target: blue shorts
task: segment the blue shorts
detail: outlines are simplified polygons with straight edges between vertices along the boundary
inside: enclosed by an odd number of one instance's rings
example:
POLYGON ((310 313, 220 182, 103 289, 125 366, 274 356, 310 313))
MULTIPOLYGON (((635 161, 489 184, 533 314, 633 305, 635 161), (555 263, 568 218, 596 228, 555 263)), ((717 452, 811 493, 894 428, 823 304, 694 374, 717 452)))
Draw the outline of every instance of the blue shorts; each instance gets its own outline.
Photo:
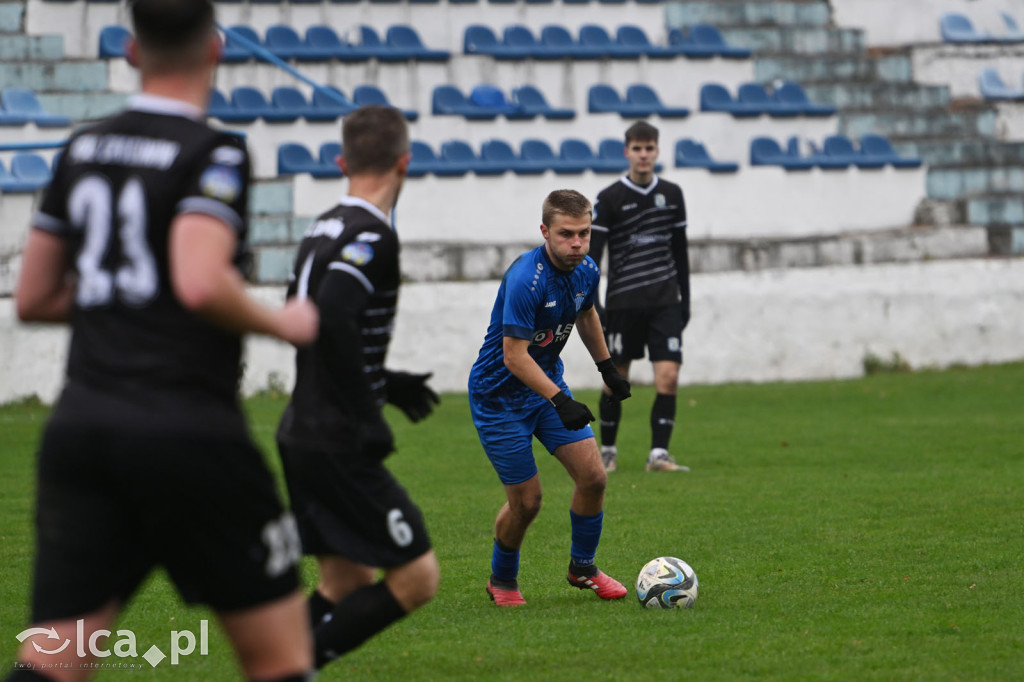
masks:
MULTIPOLYGON (((497 411, 481 407, 470 394, 470 405, 474 423, 484 450, 503 484, 512 485, 524 482, 538 473, 532 446, 532 439, 535 435, 551 454, 560 446, 594 437, 594 433, 589 425, 579 430, 572 431, 565 428, 553 407, 545 400, 532 406, 516 410, 497 411)), ((571 392, 562 383, 561 388, 571 396, 571 392)))

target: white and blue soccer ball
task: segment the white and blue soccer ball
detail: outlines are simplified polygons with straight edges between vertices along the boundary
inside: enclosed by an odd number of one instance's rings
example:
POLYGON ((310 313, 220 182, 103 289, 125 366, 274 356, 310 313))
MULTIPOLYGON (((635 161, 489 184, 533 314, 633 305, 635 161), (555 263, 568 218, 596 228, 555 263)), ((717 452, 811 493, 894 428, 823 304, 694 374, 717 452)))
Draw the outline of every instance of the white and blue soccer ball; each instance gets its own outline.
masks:
POLYGON ((698 580, 694 571, 686 562, 674 557, 665 556, 653 559, 643 566, 637 579, 636 592, 639 601, 645 608, 656 609, 687 608, 692 607, 698 597, 698 580))

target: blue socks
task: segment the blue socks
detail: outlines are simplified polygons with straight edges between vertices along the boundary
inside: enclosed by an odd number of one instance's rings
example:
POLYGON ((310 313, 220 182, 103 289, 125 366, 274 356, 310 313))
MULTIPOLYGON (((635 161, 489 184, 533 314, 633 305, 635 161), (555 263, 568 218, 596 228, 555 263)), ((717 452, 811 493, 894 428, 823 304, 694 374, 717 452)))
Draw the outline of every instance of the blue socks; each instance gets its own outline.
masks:
POLYGON ((492 558, 492 575, 499 580, 507 582, 515 581, 518 575, 520 554, 518 549, 508 548, 495 537, 492 558))
POLYGON ((603 511, 593 516, 585 516, 579 515, 570 510, 571 530, 572 542, 569 554, 574 565, 584 567, 594 565, 594 560, 602 531, 603 511))

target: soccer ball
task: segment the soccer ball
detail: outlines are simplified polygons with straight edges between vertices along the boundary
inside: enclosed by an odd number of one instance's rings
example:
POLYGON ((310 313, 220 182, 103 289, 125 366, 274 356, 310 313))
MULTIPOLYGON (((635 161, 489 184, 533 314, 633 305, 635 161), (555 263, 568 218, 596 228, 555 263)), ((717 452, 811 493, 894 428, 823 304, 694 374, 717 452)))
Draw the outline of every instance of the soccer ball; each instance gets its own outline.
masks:
POLYGON ((690 608, 698 597, 698 579, 692 568, 685 562, 677 558, 665 556, 650 560, 640 571, 636 585, 636 593, 639 601, 645 608, 690 608))

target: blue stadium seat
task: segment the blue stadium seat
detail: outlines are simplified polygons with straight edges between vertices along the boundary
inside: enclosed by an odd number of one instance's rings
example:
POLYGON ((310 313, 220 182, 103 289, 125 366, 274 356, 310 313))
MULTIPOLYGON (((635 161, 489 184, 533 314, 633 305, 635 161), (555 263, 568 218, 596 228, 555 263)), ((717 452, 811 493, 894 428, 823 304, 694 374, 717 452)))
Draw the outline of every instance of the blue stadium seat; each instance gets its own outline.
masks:
POLYGON ((6 111, 1 102, 0 103, 0 126, 23 126, 28 122, 27 115, 11 113, 6 111))
POLYGON ((1015 18, 1003 10, 1000 14, 1006 28, 1006 33, 995 37, 998 41, 1009 43, 1024 42, 1024 31, 1022 31, 1015 18))
POLYGON ((337 160, 342 154, 342 145, 338 142, 329 141, 321 144, 318 157, 321 168, 322 177, 340 177, 343 175, 341 169, 337 164, 337 160))
POLYGON ((762 112, 761 108, 735 101, 729 92, 723 85, 716 83, 709 83, 702 86, 700 92, 700 105, 702 111, 715 112, 726 112, 731 114, 735 117, 758 117, 762 112))
POLYGON ((530 29, 523 25, 516 24, 505 27, 503 35, 502 45, 513 54, 521 58, 548 59, 560 59, 568 56, 565 50, 559 47, 545 45, 536 39, 530 29))
POLYGON ((570 138, 562 141, 560 145, 559 157, 561 160, 584 166, 588 169, 593 170, 597 170, 596 166, 601 165, 596 156, 590 147, 585 141, 574 138, 570 138))
POLYGON ((127 46, 128 40, 132 37, 130 31, 125 27, 118 25, 110 25, 101 29, 99 37, 99 56, 101 59, 112 58, 127 58, 127 46))
POLYGON ((362 59, 346 42, 342 41, 334 29, 326 25, 319 24, 310 26, 306 29, 304 43, 321 54, 326 55, 326 59, 335 59, 341 61, 358 61, 362 59))
POLYGON ((688 58, 695 59, 700 59, 711 58, 717 55, 717 48, 713 46, 703 45, 698 45, 693 36, 692 29, 671 28, 668 34, 668 39, 669 45, 675 48, 683 55, 688 58))
POLYGON ((681 55, 682 51, 678 47, 672 46, 658 46, 651 43, 643 29, 635 25, 622 25, 617 28, 616 35, 616 41, 618 45, 630 47, 651 58, 671 58, 681 55))
POLYGON ((735 59, 749 58, 752 52, 748 49, 731 46, 726 42, 718 29, 714 26, 704 23, 699 23, 691 27, 690 34, 697 47, 713 49, 716 55, 726 58, 735 59))
POLYGON ((406 59, 422 61, 446 61, 450 59, 451 53, 445 50, 438 50, 427 48, 422 42, 418 33, 409 25, 393 25, 386 30, 386 45, 398 55, 402 55, 406 59))
POLYGON ((245 113, 253 113, 269 123, 288 123, 293 122, 299 118, 300 114, 296 112, 285 110, 281 110, 271 105, 260 91, 250 86, 240 86, 233 89, 231 99, 233 106, 245 113))
POLYGON ((851 140, 843 135, 835 134, 825 138, 823 146, 823 152, 826 156, 847 161, 861 169, 878 169, 884 166, 886 162, 869 155, 865 155, 855 148, 851 140))
POLYGON ((579 174, 588 169, 589 165, 581 162, 558 158, 550 146, 546 142, 536 139, 528 139, 521 142, 520 155, 522 160, 552 170, 557 174, 579 174))
POLYGON ((773 99, 763 84, 751 82, 741 84, 737 91, 737 101, 742 104, 746 104, 774 117, 794 117, 802 113, 801 107, 773 99))
POLYGON ((487 176, 503 174, 506 169, 498 165, 481 161, 467 142, 460 140, 450 140, 442 144, 441 151, 441 160, 460 169, 465 169, 478 175, 487 176))
POLYGON ((690 113, 689 109, 684 107, 670 107, 663 104, 655 91, 649 86, 642 84, 633 84, 627 88, 625 101, 628 105, 645 108, 652 114, 665 118, 680 118, 687 117, 690 113))
POLYGON ((332 59, 335 54, 333 50, 316 47, 305 42, 291 26, 280 24, 276 24, 267 28, 264 42, 267 49, 276 56, 282 59, 295 59, 301 61, 326 61, 332 59))
POLYGON ((522 110, 536 115, 540 115, 549 120, 567 120, 575 118, 575 111, 571 109, 557 108, 551 107, 542 93, 535 86, 525 85, 511 91, 511 100, 522 110))
POLYGON ((896 168, 919 168, 923 163, 922 159, 917 157, 903 157, 894 150, 888 138, 873 133, 860 137, 860 144, 862 153, 891 165, 896 168))
POLYGON ((39 188, 32 182, 20 180, 10 173, 0 160, 0 193, 30 193, 39 188))
POLYGON ((836 114, 836 107, 811 103, 801 84, 791 81, 785 81, 775 88, 772 95, 774 99, 799 108, 804 116, 830 116, 836 114))
POLYGON ((565 58, 578 59, 600 59, 604 54, 601 49, 582 45, 574 39, 565 26, 551 24, 542 27, 540 36, 542 45, 565 58))
POLYGON ((980 92, 982 97, 987 100, 1024 100, 1024 89, 1013 88, 1005 84, 997 70, 993 68, 987 68, 978 73, 978 83, 980 92))
POLYGON ((246 123, 254 121, 261 115, 258 112, 240 109, 227 100, 227 99, 219 90, 213 89, 210 92, 210 99, 208 107, 208 115, 224 122, 235 123, 246 123))
POLYGON ((590 113, 617 113, 624 118, 644 118, 653 114, 648 107, 629 104, 623 100, 613 88, 606 84, 597 84, 590 87, 588 94, 588 109, 590 113))
POLYGON ((490 28, 482 25, 470 25, 465 29, 463 48, 464 54, 478 54, 489 55, 496 59, 524 59, 525 55, 501 43, 490 28))
POLYGON ((383 42, 378 34, 372 27, 365 25, 360 25, 357 30, 359 37, 359 43, 351 45, 354 57, 361 60, 376 59, 383 61, 404 61, 406 58, 395 53, 383 42))
POLYGON ((788 171, 796 171, 809 170, 816 164, 810 160, 789 152, 784 152, 776 140, 765 137, 757 137, 750 141, 750 165, 755 166, 780 166, 788 171))
POLYGON ((800 139, 796 136, 791 136, 788 140, 787 145, 786 154, 794 158, 800 158, 824 170, 844 170, 850 167, 854 163, 852 159, 835 156, 829 156, 819 149, 813 141, 807 141, 806 144, 810 150, 808 154, 802 156, 800 149, 801 144, 800 139))
POLYGON ((629 167, 629 163, 624 154, 624 149, 625 145, 623 140, 617 138, 613 139, 610 138, 599 141, 597 156, 593 169, 596 172, 626 172, 629 167))
POLYGON ((353 111, 358 107, 352 102, 337 88, 333 86, 322 86, 314 90, 311 101, 312 107, 324 111, 324 115, 334 116, 334 118, 344 116, 353 111))
POLYGON ((603 27, 591 24, 581 26, 579 33, 579 42, 581 46, 600 52, 601 56, 615 58, 638 58, 644 54, 639 47, 632 45, 625 45, 614 42, 603 27))
MULTIPOLYGON (((370 85, 360 85, 355 88, 353 92, 353 102, 358 107, 375 105, 399 108, 391 104, 386 95, 381 90, 374 86, 370 85)), ((401 109, 403 116, 410 121, 416 121, 419 115, 417 111, 410 109, 401 109)))
POLYGON ((979 43, 989 41, 990 37, 987 33, 978 31, 968 17, 962 14, 954 12, 947 12, 940 17, 940 32, 944 42, 957 43, 979 43))
POLYGON ((411 177, 418 177, 428 173, 441 177, 461 177, 470 172, 469 168, 445 162, 436 155, 431 147, 425 142, 414 140, 411 143, 411 152, 412 156, 408 172, 411 177))
POLYGON ((329 177, 324 174, 325 170, 318 160, 314 159, 311 153, 304 145, 296 143, 286 143, 279 146, 277 155, 278 163, 277 174, 283 176, 308 173, 314 177, 329 177))
POLYGON ((312 122, 335 121, 341 114, 336 110, 314 106, 297 88, 289 86, 278 86, 271 92, 271 105, 282 111, 297 112, 300 117, 312 122))
POLYGON ((713 173, 732 173, 738 171, 738 164, 731 162, 719 162, 712 159, 703 144, 690 139, 679 139, 675 148, 675 166, 679 168, 704 168, 713 173))
POLYGON ((22 152, 14 155, 11 160, 11 175, 18 181, 31 185, 35 190, 48 185, 52 178, 52 173, 49 163, 40 155, 29 152, 22 152))
POLYGON ((493 120, 498 116, 499 112, 481 107, 469 101, 457 87, 448 85, 435 86, 432 96, 432 114, 437 115, 454 115, 461 116, 469 120, 493 120))
POLYGON ((516 174, 540 174, 547 169, 531 162, 524 163, 507 142, 503 140, 492 139, 484 142, 481 146, 481 161, 501 168, 505 171, 510 170, 516 174))
POLYGON ((518 105, 508 102, 500 89, 490 84, 480 84, 473 88, 468 99, 470 103, 487 110, 496 112, 500 115, 510 120, 521 120, 532 119, 536 117, 536 113, 521 109, 518 105))
POLYGON ((237 40, 235 36, 240 37, 260 47, 264 47, 262 40, 253 28, 245 25, 233 25, 225 33, 225 42, 220 61, 228 63, 244 62, 254 58, 254 54, 237 40))
POLYGON ((71 119, 66 116, 51 114, 43 109, 34 91, 26 88, 16 87, 6 87, 0 94, 0 106, 5 113, 14 116, 24 116, 29 121, 34 123, 39 127, 62 127, 71 125, 71 119))

